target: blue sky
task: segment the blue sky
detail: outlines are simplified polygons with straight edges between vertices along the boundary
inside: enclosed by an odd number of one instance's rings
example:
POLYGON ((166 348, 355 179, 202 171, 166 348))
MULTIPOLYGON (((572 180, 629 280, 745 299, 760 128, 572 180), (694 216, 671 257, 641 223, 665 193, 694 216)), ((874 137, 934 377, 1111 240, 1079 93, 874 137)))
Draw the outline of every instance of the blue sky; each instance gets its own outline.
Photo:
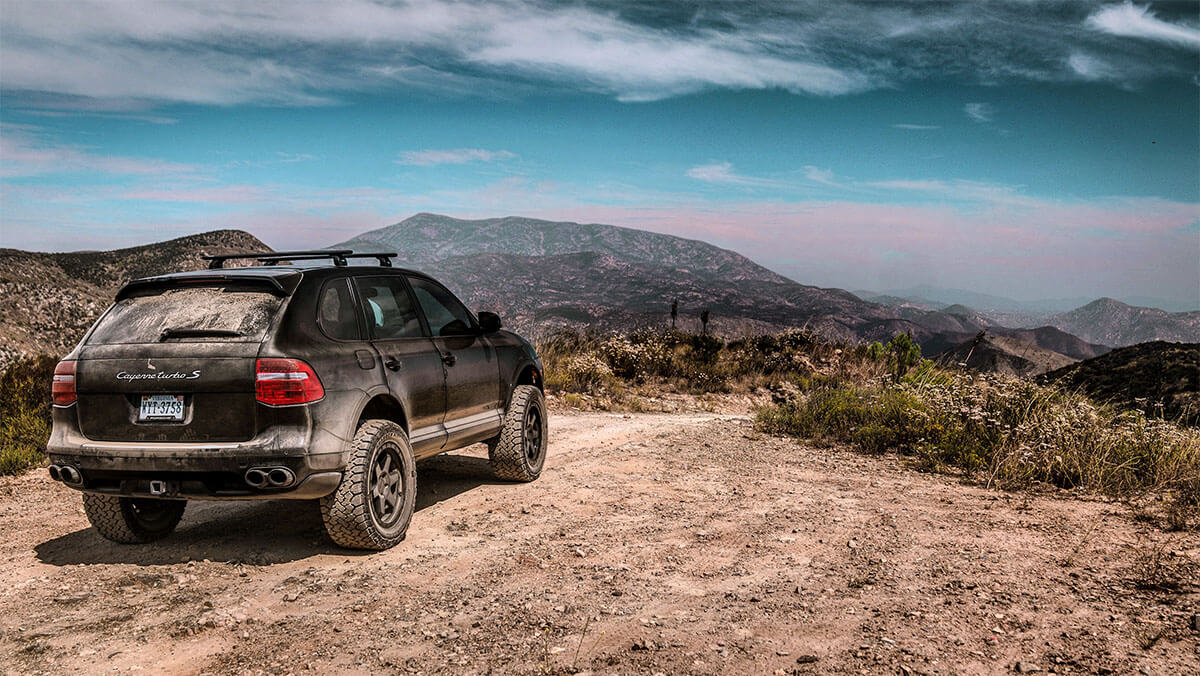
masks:
POLYGON ((1152 296, 1200 306, 1200 18, 1196 2, 1139 4, 1126 2, 738 3, 341 2, 287 3, 5 2, 0 28, 0 246, 52 250, 122 247, 218 227, 246 228, 276 248, 326 245, 425 210, 465 217, 515 215, 618 224, 702 239, 734 249, 804 283, 855 288, 894 288, 926 283, 1017 297, 1152 296))

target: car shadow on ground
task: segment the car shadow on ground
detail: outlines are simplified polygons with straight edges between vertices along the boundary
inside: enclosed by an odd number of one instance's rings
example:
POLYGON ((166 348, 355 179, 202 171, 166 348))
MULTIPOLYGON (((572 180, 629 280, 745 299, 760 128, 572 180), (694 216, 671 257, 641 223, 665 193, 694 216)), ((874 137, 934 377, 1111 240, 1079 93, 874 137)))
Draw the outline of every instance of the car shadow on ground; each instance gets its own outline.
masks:
MULTIPOLYGON (((332 543, 325 535, 317 501, 266 501, 190 502, 178 529, 168 538, 145 545, 121 545, 102 539, 92 528, 85 528, 45 541, 34 548, 38 560, 49 565, 108 564, 165 565, 205 560, 254 565, 266 565, 295 561, 322 554, 349 556, 369 555, 374 552, 343 549, 332 543)), ((502 483, 493 478, 485 458, 462 455, 443 455, 418 464, 417 519, 420 511, 485 484, 502 483)))

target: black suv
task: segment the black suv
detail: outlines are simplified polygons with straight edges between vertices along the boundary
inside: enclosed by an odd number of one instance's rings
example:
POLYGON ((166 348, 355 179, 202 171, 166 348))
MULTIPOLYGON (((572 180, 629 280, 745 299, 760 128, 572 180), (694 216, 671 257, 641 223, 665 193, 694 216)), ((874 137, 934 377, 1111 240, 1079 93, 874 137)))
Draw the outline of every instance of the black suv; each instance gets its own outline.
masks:
POLYGON ((545 461, 548 438, 540 359, 528 341, 502 328, 497 314, 471 312, 446 288, 423 273, 391 267, 392 254, 361 254, 340 250, 208 256, 209 269, 138 279, 124 286, 108 309, 56 369, 53 381, 53 429, 47 448, 51 477, 81 491, 88 520, 104 537, 122 543, 148 542, 173 532, 189 499, 319 499, 326 531, 337 544, 350 548, 385 549, 403 540, 415 506, 416 461, 484 440, 495 475, 506 480, 530 481, 538 477, 545 461), (224 262, 234 258, 257 260, 256 267, 225 268, 224 262), (373 259, 377 265, 348 264, 350 259, 373 259))

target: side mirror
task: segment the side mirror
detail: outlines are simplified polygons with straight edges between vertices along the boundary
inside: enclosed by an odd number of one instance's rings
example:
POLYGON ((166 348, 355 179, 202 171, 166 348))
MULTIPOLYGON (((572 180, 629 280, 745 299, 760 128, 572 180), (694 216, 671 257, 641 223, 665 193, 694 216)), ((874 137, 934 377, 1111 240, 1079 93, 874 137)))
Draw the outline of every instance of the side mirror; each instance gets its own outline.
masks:
POLYGON ((486 311, 478 312, 478 319, 482 332, 486 334, 498 331, 502 328, 502 323, 500 317, 495 313, 486 311))

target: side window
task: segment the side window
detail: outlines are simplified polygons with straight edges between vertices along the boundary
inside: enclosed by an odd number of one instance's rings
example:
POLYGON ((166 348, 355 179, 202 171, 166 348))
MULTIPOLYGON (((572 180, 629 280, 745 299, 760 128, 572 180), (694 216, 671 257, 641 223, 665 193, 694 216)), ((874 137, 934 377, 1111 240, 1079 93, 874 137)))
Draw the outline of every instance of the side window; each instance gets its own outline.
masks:
POLYGON ((341 340, 360 340, 358 317, 346 278, 329 281, 323 289, 318 306, 318 324, 325 334, 331 338, 341 340))
POLYGON ((418 303, 424 313, 433 336, 460 336, 472 333, 474 323, 470 313, 450 292, 438 284, 424 278, 410 277, 409 280, 418 303))
POLYGON ((418 315, 401 277, 367 277, 358 279, 358 286, 364 305, 368 325, 375 339, 388 339, 418 337, 424 336, 418 315))

